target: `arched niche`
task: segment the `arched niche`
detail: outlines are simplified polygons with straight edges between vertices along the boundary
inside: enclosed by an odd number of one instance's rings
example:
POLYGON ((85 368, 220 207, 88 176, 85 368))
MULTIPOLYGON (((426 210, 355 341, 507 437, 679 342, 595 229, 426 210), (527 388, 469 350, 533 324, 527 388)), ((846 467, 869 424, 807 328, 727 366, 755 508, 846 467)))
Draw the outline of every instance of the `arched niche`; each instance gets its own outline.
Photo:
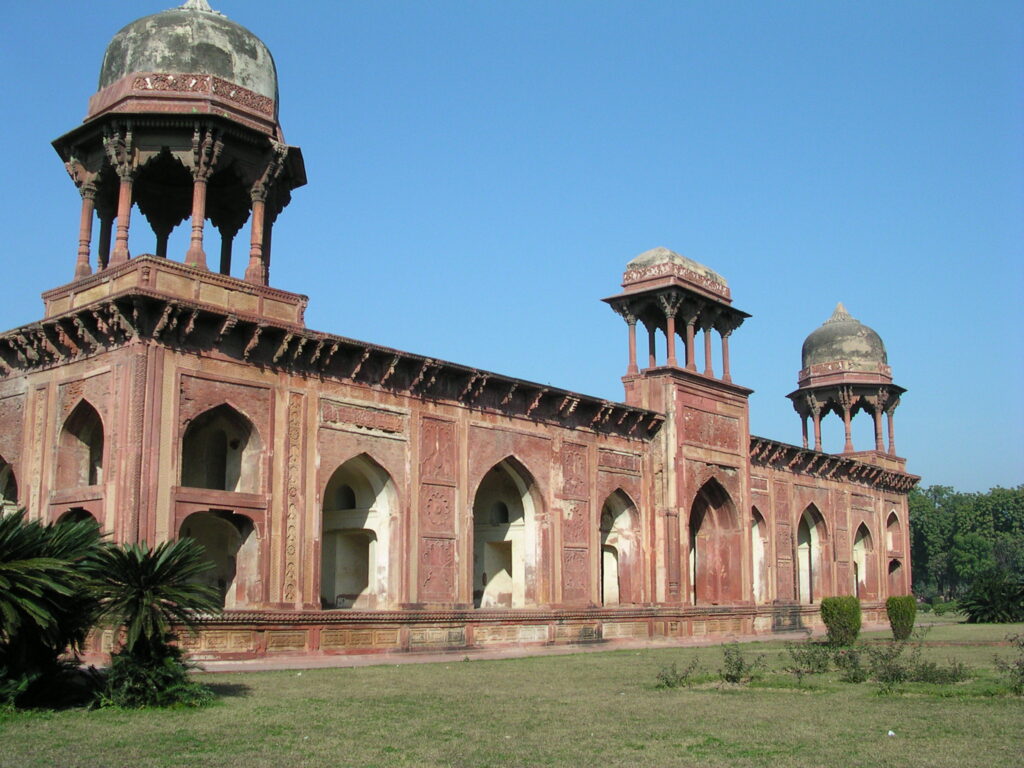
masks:
POLYGON ((815 505, 811 504, 802 513, 798 523, 796 549, 798 598, 801 603, 810 604, 818 601, 829 593, 829 578, 827 560, 824 554, 828 537, 824 518, 815 505))
POLYGON ((768 538, 768 528, 765 520, 757 508, 753 506, 751 518, 751 544, 752 562, 753 594, 755 604, 763 604, 768 602, 770 598, 768 569, 770 548, 768 538))
POLYGON ((485 474, 475 494, 473 506, 473 599, 476 608, 500 608, 523 607, 536 601, 536 584, 528 583, 527 574, 536 571, 536 540, 535 519, 538 504, 533 493, 534 482, 527 471, 514 458, 507 458, 494 466, 485 474))
POLYGON ((56 488, 63 489, 97 485, 103 482, 104 436, 103 424, 98 412, 88 401, 82 399, 65 420, 58 441, 56 476, 56 488))
POLYGON ((886 521, 886 547, 888 552, 903 553, 901 525, 894 509, 889 514, 886 521))
POLYGON ((723 604, 743 600, 741 531, 738 516, 730 496, 716 480, 711 479, 698 491, 692 504, 688 527, 690 595, 692 604, 723 604))
POLYGON ((389 554, 397 522, 397 497, 391 476, 370 457, 364 454, 346 461, 335 470, 323 491, 320 594, 322 606, 327 609, 342 608, 370 610, 393 607, 398 601, 398 573, 394 572, 389 554))
POLYGON ((853 573, 853 594, 860 599, 865 600, 877 599, 877 578, 875 572, 875 558, 873 540, 866 524, 861 523, 855 533, 851 558, 853 573))
POLYGON ((259 602, 261 587, 259 575, 259 541, 251 518, 224 510, 211 510, 190 514, 182 523, 179 530, 180 538, 191 537, 203 546, 207 558, 214 567, 198 578, 199 582, 215 589, 221 595, 223 607, 228 610, 251 607, 259 602))
POLYGON ((640 603, 641 571, 640 565, 641 553, 638 516, 635 505, 623 490, 615 490, 602 505, 600 520, 601 551, 600 556, 600 601, 603 606, 640 603))
POLYGON ((99 527, 99 521, 86 509, 79 507, 75 507, 63 512, 57 519, 57 523, 75 522, 91 522, 99 527))
POLYGON ((903 568, 901 561, 897 559, 891 559, 888 565, 888 596, 904 595, 903 568))
POLYGON ((14 512, 18 507, 18 487, 13 467, 0 456, 0 513, 14 512))
POLYGON ((260 491, 260 437, 250 420, 229 405, 223 404, 198 415, 188 426, 182 439, 181 486, 237 492, 256 493, 260 491))

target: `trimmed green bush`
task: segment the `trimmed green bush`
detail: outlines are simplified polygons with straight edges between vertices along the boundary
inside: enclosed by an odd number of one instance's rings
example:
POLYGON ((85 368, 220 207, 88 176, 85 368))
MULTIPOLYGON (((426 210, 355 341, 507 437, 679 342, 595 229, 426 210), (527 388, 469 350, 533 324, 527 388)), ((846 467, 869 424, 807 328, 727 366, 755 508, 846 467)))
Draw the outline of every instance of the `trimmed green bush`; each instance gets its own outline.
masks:
POLYGON ((887 615, 894 639, 898 641, 906 641, 912 633, 916 616, 916 599, 911 595, 904 596, 892 596, 887 599, 886 604, 887 615))
POLYGON ((827 628, 827 640, 829 645, 836 647, 849 647, 857 640, 861 627, 861 612, 859 599, 854 596, 824 597, 820 604, 820 615, 827 628))

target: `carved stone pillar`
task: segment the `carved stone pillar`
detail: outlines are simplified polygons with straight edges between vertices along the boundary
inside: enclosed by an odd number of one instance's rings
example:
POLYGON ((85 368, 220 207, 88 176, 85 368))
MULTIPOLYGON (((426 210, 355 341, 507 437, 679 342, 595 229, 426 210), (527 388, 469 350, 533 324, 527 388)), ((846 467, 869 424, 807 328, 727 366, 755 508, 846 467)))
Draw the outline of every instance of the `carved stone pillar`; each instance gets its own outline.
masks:
POLYGON ((265 201, 254 195, 252 200, 251 235, 249 261, 245 274, 245 281, 261 285, 265 284, 263 257, 263 223, 265 208, 265 201))
POLYGON ((808 433, 807 414, 801 414, 802 442, 802 448, 807 449, 809 445, 808 440, 808 433))
POLYGON ((203 269, 207 267, 203 241, 208 180, 215 168, 224 147, 223 142, 211 128, 201 131, 198 125, 194 128, 193 141, 193 166, 192 170, 193 180, 192 224, 190 246, 186 255, 186 263, 203 269))
POLYGON ((853 393, 848 387, 844 386, 839 388, 838 398, 842 411, 845 438, 843 452, 850 453, 854 451, 852 440, 851 429, 852 410, 854 400, 853 393))
POLYGON ((712 354, 711 331, 710 327, 703 328, 705 363, 703 374, 708 377, 713 377, 714 375, 712 360, 712 354))
POLYGON ((728 340, 732 330, 726 330, 721 333, 722 355, 722 362, 723 370, 722 379, 727 382, 731 382, 729 349, 728 340))
POLYGON ((648 333, 648 368, 654 368, 657 366, 656 355, 656 328, 652 325, 647 325, 648 333))
POLYGON ((873 410, 873 415, 875 438, 875 450, 878 452, 884 452, 883 438, 882 417, 881 410, 877 407, 873 410))
POLYGON ((95 205, 96 189, 95 185, 91 182, 83 184, 80 188, 82 202, 77 257, 74 278, 78 279, 91 274, 90 257, 90 248, 92 236, 92 229, 95 205))
POLYGON ((670 367, 677 367, 676 348, 675 344, 676 340, 676 326, 675 324, 676 316, 680 303, 680 296, 674 293, 662 294, 658 297, 660 306, 665 315, 666 321, 666 350, 667 354, 666 365, 670 367))
POLYGON ((638 370, 636 350, 636 318, 631 316, 627 318, 628 334, 628 356, 627 375, 637 374, 638 370))
POLYGON ((695 356, 695 334, 696 316, 687 319, 686 328, 687 337, 686 338, 686 369, 692 371, 696 371, 695 356))
POLYGON ((814 450, 818 452, 822 451, 821 427, 820 424, 820 414, 816 409, 813 414, 814 441, 815 445, 814 450))
POLYGON ((893 410, 895 407, 895 403, 887 413, 889 441, 888 451, 889 455, 896 456, 894 425, 893 410))
POLYGON ((245 273, 245 281, 265 286, 268 281, 267 266, 264 249, 264 243, 266 238, 267 202, 274 184, 282 174, 288 153, 288 146, 271 140, 272 153, 260 177, 253 185, 250 192, 251 203, 251 234, 249 263, 245 273))

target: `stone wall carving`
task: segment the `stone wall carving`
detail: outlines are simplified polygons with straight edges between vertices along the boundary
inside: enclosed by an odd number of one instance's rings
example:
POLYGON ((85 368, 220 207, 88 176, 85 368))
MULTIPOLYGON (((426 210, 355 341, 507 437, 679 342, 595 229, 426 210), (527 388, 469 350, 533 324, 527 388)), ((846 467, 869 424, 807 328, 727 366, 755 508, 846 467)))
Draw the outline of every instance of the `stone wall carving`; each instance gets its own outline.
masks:
POLYGON ((588 504, 568 501, 563 508, 563 537, 565 542, 585 546, 588 540, 589 526, 588 504))
POLYGON ((564 498, 585 500, 589 495, 589 479, 587 450, 586 446, 567 442, 562 445, 561 458, 563 481, 562 494, 564 498))
POLYGON ((683 434, 686 442, 692 442, 708 447, 731 452, 741 452, 740 422, 736 418, 702 411, 686 407, 683 418, 683 434))
POLYGON ((302 464, 303 412, 304 398, 301 394, 293 392, 289 396, 288 406, 286 500, 285 529, 285 555, 283 589, 284 600, 288 602, 295 602, 298 596, 297 577, 299 566, 299 515, 302 508, 302 464))
POLYGON ((563 597, 566 602, 581 602, 587 600, 589 589, 589 567, 588 548, 575 548, 565 547, 563 551, 562 567, 563 597))
POLYGON ((360 430, 374 431, 395 434, 405 432, 405 415, 394 412, 375 408, 344 403, 322 398, 320 406, 320 414, 321 424, 326 427, 343 429, 354 427, 360 430))
POLYGON ((641 459, 638 455, 606 450, 598 450, 598 466, 603 469, 611 471, 620 471, 632 474, 639 474, 641 470, 641 459))
POLYGON ((420 489, 419 503, 421 531, 441 534, 454 535, 455 525, 455 488, 451 486, 427 485, 422 485, 420 489))
POLYGON ((419 596, 422 601, 451 602, 454 594, 455 560, 455 540, 450 538, 433 538, 423 537, 421 541, 421 547, 419 569, 419 596))
POLYGON ((421 422, 420 453, 420 478, 423 483, 455 484, 456 425, 452 422, 428 417, 424 417, 421 422))

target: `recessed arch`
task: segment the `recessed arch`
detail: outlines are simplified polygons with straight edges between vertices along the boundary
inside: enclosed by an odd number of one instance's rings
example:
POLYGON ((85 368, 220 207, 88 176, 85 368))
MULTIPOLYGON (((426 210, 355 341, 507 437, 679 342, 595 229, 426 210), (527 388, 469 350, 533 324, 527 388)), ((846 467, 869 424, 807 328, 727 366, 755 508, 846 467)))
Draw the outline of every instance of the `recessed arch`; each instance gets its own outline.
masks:
POLYGON ((15 474, 13 468, 7 461, 0 457, 0 513, 13 512, 18 508, 18 486, 15 474))
POLYGON ((92 522, 99 527, 99 523, 95 516, 85 509, 80 507, 74 507, 62 513, 57 519, 57 523, 74 522, 92 522))
POLYGON ((742 600, 741 533, 737 512, 731 497, 718 481, 713 478, 705 483, 697 493, 692 504, 688 524, 690 596, 692 604, 722 604, 742 600))
POLYGON ((768 567, 770 549, 767 524, 763 516, 755 505, 751 513, 751 541, 753 592, 755 604, 763 604, 768 602, 770 598, 769 590, 768 567))
POLYGON ((536 531, 535 520, 539 505, 533 477, 518 460, 510 456, 497 463, 481 479, 474 497, 473 511, 473 601, 476 608, 499 608, 522 607, 536 602, 536 584, 527 582, 526 573, 536 569, 536 531))
POLYGON ((225 609, 238 609, 252 606, 260 600, 259 563, 259 540, 252 520, 244 515, 236 514, 228 510, 211 510, 189 514, 183 521, 179 529, 180 538, 191 537, 203 546, 206 557, 213 567, 198 578, 199 582, 216 590, 220 596, 225 609))
POLYGON ((886 522, 886 547, 888 552, 903 553, 902 530, 900 524, 899 518, 895 510, 892 510, 887 517, 886 522))
POLYGON ((814 504, 810 504, 801 514, 797 527, 796 557, 797 567, 797 585, 799 601, 806 604, 817 602, 828 593, 828 584, 827 561, 824 555, 828 534, 824 517, 814 504))
POLYGON ((853 587, 853 594, 861 599, 877 599, 877 581, 875 573, 875 558, 873 540, 869 529, 866 524, 862 522, 855 531, 851 560, 853 587))
POLYGON ((397 519, 397 495, 392 478, 384 468, 367 454, 361 454, 340 465, 331 476, 324 489, 322 506, 320 595, 322 607, 329 609, 341 608, 370 610, 393 607, 398 601, 398 575, 389 555, 397 519))
POLYGON ((202 413, 189 424, 182 439, 181 458, 181 486, 237 492, 258 493, 260 488, 260 453, 261 443, 258 431, 247 417, 228 404, 221 404, 202 413))
POLYGON ((61 489, 100 485, 103 481, 104 441, 104 429, 102 419, 93 405, 83 398, 78 403, 64 422, 58 441, 58 449, 56 473, 56 488, 61 489))
POLYGON ((601 543, 600 556, 600 603, 607 606, 640 602, 639 592, 641 575, 640 568, 640 529, 638 513, 632 499, 620 488, 607 497, 602 507, 599 523, 601 543))
POLYGON ((888 566, 888 596, 894 596, 903 595, 905 591, 903 575, 903 569, 902 562, 898 559, 890 559, 888 566))

